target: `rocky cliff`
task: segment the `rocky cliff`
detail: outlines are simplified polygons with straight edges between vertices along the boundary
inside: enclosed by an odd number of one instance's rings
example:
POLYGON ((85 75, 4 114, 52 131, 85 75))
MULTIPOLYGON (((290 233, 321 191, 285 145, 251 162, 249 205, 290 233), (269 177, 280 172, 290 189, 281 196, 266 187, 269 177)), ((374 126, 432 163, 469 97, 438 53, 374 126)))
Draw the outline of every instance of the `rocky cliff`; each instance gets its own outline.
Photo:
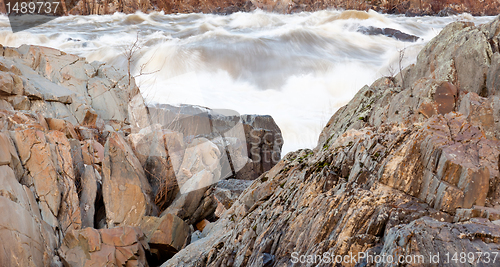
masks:
POLYGON ((500 128, 500 16, 490 24, 477 26, 470 23, 458 22, 449 25, 420 52, 416 63, 393 77, 384 77, 361 89, 348 104, 335 113, 324 129, 314 150, 301 150, 287 154, 279 163, 252 183, 218 221, 205 227, 199 240, 190 244, 161 266, 398 266, 403 256, 402 266, 463 266, 464 261, 473 266, 496 266, 499 260, 481 258, 477 255, 465 260, 464 256, 480 253, 484 257, 498 254, 500 246, 500 189, 499 184, 500 128))
POLYGON ((270 169, 281 157, 281 132, 270 116, 227 114, 196 106, 168 107, 146 106, 133 79, 124 72, 101 62, 87 63, 85 59, 50 48, 24 45, 18 48, 0 47, 0 209, 3 215, 0 219, 0 266, 158 266, 190 242, 192 233, 220 216, 251 181, 270 169))
POLYGON ((413 266, 432 265, 462 266, 464 260, 475 266, 496 266, 500 249, 500 130, 500 21, 499 17, 487 25, 458 22, 449 25, 420 52, 416 62, 393 77, 384 77, 361 89, 352 100, 332 117, 324 129, 314 150, 305 149, 289 153, 275 165, 274 155, 280 151, 280 131, 269 116, 242 115, 192 106, 145 105, 136 84, 123 72, 101 62, 93 62, 49 48, 25 45, 18 48, 0 47, 0 207, 4 215, 0 219, 0 266, 331 266, 332 257, 342 266, 390 266, 402 257, 413 266))
POLYGON ((67 12, 71 14, 78 14, 82 15, 95 14, 111 14, 115 12, 133 13, 137 11, 147 12, 154 11, 163 11, 168 14, 173 13, 212 13, 227 14, 240 11, 248 12, 258 8, 266 11, 282 13, 288 13, 304 11, 316 11, 331 8, 341 9, 366 10, 373 9, 381 12, 393 14, 405 14, 410 16, 423 15, 448 15, 466 12, 475 15, 496 15, 500 13, 500 0, 484 0, 480 1, 470 0, 321 0, 317 1, 307 0, 234 0, 221 1, 221 0, 200 1, 190 0, 139 0, 107 0, 103 1, 85 0, 81 0, 75 5, 76 1, 69 1, 67 6, 76 6, 67 12))

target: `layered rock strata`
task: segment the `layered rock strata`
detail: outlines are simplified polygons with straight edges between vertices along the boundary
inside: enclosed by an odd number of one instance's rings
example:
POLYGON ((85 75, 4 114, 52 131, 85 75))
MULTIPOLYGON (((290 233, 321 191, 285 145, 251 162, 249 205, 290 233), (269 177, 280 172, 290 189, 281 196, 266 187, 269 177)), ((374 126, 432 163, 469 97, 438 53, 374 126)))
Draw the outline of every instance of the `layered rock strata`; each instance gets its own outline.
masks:
MULTIPOLYGON (((500 245, 499 142, 500 105, 498 80, 500 76, 500 52, 498 48, 500 28, 500 16, 489 24, 476 26, 470 23, 458 22, 449 25, 420 52, 416 63, 393 77, 384 77, 361 89, 351 101, 335 113, 322 132, 315 150, 304 149, 289 153, 275 166, 252 183, 218 221, 203 228, 204 237, 191 244, 161 266, 393 266, 395 262, 389 260, 374 262, 374 256, 396 259, 416 256, 420 262, 407 262, 409 266, 462 266, 452 258, 481 252, 483 256, 498 254, 500 245), (337 265, 332 262, 332 255, 342 258, 337 265), (352 254, 355 260, 342 261, 352 254)), ((498 264, 475 256, 470 266, 494 266, 498 264)))
MULTIPOLYGON (((212 171, 221 168, 223 151, 229 151, 232 161, 239 170, 249 165, 251 170, 258 165, 258 173, 250 172, 239 176, 252 180, 272 167, 275 162, 259 162, 250 158, 248 153, 237 153, 248 146, 243 125, 238 137, 228 138, 228 142, 221 142, 218 138, 207 139, 207 134, 196 133, 186 136, 181 132, 151 120, 150 112, 132 78, 123 71, 100 62, 87 63, 85 59, 50 48, 24 45, 18 48, 0 47, 0 205, 4 216, 0 220, 0 266, 158 266, 191 242, 191 234, 198 223, 216 219, 215 211, 218 204, 214 193, 217 181, 229 177, 215 176, 212 171), (189 184, 197 190, 182 192, 182 183, 189 184), (179 177, 179 171, 191 174, 179 177)), ((252 131, 274 131, 279 134, 279 129, 269 117, 252 115, 252 131), (269 129, 256 128, 259 121, 269 121, 269 129)), ((248 121, 248 116, 233 118, 238 121, 248 121)), ((273 150, 280 155, 281 145, 273 150)))

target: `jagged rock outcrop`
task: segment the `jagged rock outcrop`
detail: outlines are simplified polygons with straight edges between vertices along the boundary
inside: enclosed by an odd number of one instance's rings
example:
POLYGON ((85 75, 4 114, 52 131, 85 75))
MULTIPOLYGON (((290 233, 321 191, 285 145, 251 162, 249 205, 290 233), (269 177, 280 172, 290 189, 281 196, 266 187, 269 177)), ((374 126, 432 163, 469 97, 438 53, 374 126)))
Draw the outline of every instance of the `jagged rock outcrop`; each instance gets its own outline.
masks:
MULTIPOLYGON (((361 89, 351 101, 335 113, 322 132, 317 147, 289 153, 275 166, 252 183, 218 221, 205 227, 201 238, 190 244, 161 266, 332 266, 331 260, 320 262, 315 255, 345 256, 354 255, 356 260, 341 261, 337 266, 394 266, 395 262, 381 261, 376 263, 363 255, 385 255, 397 260, 399 256, 423 256, 423 262, 408 264, 431 266, 431 256, 437 266, 459 265, 451 260, 454 255, 480 252, 489 253, 498 252, 500 224, 499 169, 500 145, 498 134, 500 107, 497 93, 500 88, 493 85, 500 75, 497 44, 500 31, 500 16, 491 23, 479 26, 458 22, 449 25, 419 53, 417 63, 393 77, 384 77, 361 89)), ((480 260, 472 266, 491 266, 492 262, 480 260)))
MULTIPOLYGON (((213 194, 215 170, 228 169, 228 162, 223 166, 222 156, 229 152, 234 156, 233 165, 240 169, 251 161, 241 148, 246 148, 245 132, 240 126, 239 139, 228 133, 226 140, 220 138, 206 139, 207 135, 198 134, 186 136, 161 124, 153 123, 135 81, 122 71, 100 62, 88 63, 82 58, 49 48, 24 45, 18 48, 0 47, 0 207, 5 214, 0 220, 0 266, 140 266, 158 266, 189 243, 193 225, 214 216, 217 203, 213 194), (196 189, 191 192, 182 190, 183 182, 196 189)), ((216 122, 215 127, 224 127, 224 123, 216 122)))
POLYGON ((95 199, 102 194, 100 173, 102 169, 104 150, 102 144, 110 134, 103 131, 105 124, 113 124, 120 130, 129 126, 140 127, 144 121, 136 121, 134 116, 141 113, 131 109, 146 109, 143 102, 129 104, 129 99, 140 98, 139 90, 133 83, 129 85, 125 74, 101 63, 88 64, 84 59, 52 49, 33 46, 22 46, 18 48, 1 47, 0 66, 2 81, 0 120, 0 134, 1 164, 8 168, 5 172, 11 179, 1 184, 10 187, 2 191, 4 210, 9 213, 0 224, 3 229, 10 229, 3 234, 4 253, 0 262, 1 266, 57 266, 61 264, 56 252, 70 232, 79 231, 82 227, 95 227, 95 199), (94 85, 100 83, 102 96, 98 96, 94 85), (103 103, 101 97, 106 98, 107 104, 103 103), (11 239, 21 234, 23 238, 11 239))

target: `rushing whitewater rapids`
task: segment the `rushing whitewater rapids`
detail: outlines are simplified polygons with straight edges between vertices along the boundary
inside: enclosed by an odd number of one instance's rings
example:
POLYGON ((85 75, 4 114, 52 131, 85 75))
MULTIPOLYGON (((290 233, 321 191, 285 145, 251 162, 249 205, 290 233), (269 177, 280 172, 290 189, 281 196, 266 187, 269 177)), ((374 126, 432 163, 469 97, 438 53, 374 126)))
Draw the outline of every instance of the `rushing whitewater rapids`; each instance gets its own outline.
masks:
POLYGON ((315 147, 320 132, 332 114, 340 107, 348 102, 361 87, 384 75, 394 75, 402 68, 414 62, 420 49, 447 24, 461 19, 479 24, 491 21, 494 17, 473 17, 466 14, 449 17, 408 17, 356 11, 324 11, 283 15, 256 11, 251 13, 236 13, 226 16, 206 14, 189 14, 165 15, 160 13, 127 15, 119 14, 100 16, 74 16, 62 17, 35 28, 13 34, 6 16, 0 17, 0 43, 5 46, 17 46, 28 44, 48 46, 85 57, 90 61, 103 61, 127 70, 127 62, 124 52, 136 41, 140 48, 132 59, 132 73, 137 76, 136 81, 148 103, 195 104, 213 108, 233 109, 241 114, 271 114, 282 130, 285 143, 283 149, 284 153, 300 148, 315 147), (410 43, 379 35, 366 35, 359 32, 360 27, 393 28, 421 38, 416 42, 410 43))

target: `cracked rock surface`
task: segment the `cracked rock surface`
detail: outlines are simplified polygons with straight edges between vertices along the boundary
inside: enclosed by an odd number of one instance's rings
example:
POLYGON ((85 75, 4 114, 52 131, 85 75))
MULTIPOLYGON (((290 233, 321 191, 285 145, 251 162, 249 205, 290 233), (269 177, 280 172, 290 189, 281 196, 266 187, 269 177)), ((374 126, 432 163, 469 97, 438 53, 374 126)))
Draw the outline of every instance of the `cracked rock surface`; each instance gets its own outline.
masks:
MULTIPOLYGON (((439 255, 440 266, 463 266, 458 263, 445 264, 446 254, 483 252, 494 253, 500 252, 500 198, 499 191, 500 121, 499 88, 496 82, 500 76, 498 44, 500 17, 490 23, 479 26, 458 22, 449 25, 419 53, 417 62, 393 77, 384 77, 361 89, 347 105, 339 109, 325 127, 314 150, 307 149, 289 153, 276 165, 253 182, 217 222, 210 224, 203 229, 204 237, 189 245, 161 266, 332 266, 332 262, 293 262, 293 255, 357 255, 361 252, 373 255, 425 255, 425 261, 412 266, 431 266, 429 255, 439 255)), ((343 262, 338 266, 393 266, 388 261, 376 263, 359 257, 356 262, 343 262)), ((491 262, 478 261, 470 266, 496 266, 491 262)))
MULTIPOLYGON (((222 151, 231 151, 235 156, 235 165, 242 168, 248 165, 246 173, 238 173, 238 177, 251 180, 272 167, 275 163, 265 164, 249 158, 240 148, 251 145, 243 139, 228 138, 229 142, 211 142, 199 133, 183 136, 182 132, 167 128, 168 122, 153 121, 133 78, 122 71, 101 62, 88 63, 85 59, 46 47, 24 45, 17 48, 0 46, 0 211, 0 266, 159 266, 188 244, 195 225, 217 219, 215 213, 217 202, 214 193, 216 185, 209 184, 199 188, 194 194, 181 194, 174 167, 183 162, 203 162, 207 155, 212 155, 210 163, 188 166, 191 177, 199 177, 220 166, 224 160, 222 151), (191 153, 183 153, 184 149, 205 141, 207 146, 200 146, 191 153)), ((280 131, 270 116, 248 115, 256 123, 247 123, 248 130, 275 131, 277 136, 264 140, 272 145, 280 135, 280 131)), ((219 116, 215 122, 224 127, 228 122, 244 120, 239 116, 219 116)), ((281 144, 265 148, 259 143, 259 153, 281 153, 281 144)), ((250 183, 240 183, 240 194, 250 183)), ((241 129, 240 136, 248 133, 241 129)))

